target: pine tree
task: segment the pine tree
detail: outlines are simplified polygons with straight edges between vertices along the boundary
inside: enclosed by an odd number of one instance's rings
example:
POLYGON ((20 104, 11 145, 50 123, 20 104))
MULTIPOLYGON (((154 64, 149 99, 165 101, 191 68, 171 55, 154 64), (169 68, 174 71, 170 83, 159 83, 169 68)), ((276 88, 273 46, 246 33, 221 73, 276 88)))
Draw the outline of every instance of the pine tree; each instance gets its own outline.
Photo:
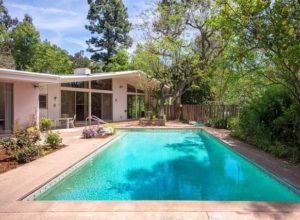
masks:
POLYGON ((129 36, 129 32, 131 28, 131 25, 128 19, 127 9, 123 4, 122 0, 88 0, 89 8, 90 6, 87 18, 89 21, 89 25, 86 25, 86 29, 87 29, 91 32, 92 36, 87 42, 88 46, 89 46, 88 51, 92 53, 91 58, 96 61, 102 61, 106 65, 108 64, 111 57, 115 55, 120 48, 126 48, 130 47, 132 41, 129 36))

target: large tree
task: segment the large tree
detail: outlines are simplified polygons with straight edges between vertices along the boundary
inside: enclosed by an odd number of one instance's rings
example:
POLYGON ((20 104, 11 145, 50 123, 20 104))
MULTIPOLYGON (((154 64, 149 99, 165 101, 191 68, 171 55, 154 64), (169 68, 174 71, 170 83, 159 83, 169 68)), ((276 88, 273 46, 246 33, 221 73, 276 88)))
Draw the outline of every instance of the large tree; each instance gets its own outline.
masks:
POLYGON ((12 44, 10 36, 12 29, 18 24, 18 20, 15 18, 11 18, 11 17, 8 12, 8 10, 4 7, 3 2, 4 1, 0 0, 0 67, 5 68, 14 68, 15 66, 14 61, 12 55, 12 44))
POLYGON ((131 44, 131 39, 129 36, 129 32, 131 28, 128 18, 127 9, 123 4, 122 0, 88 0, 89 7, 89 11, 87 17, 89 24, 85 27, 91 32, 92 36, 87 42, 89 47, 88 51, 92 53, 91 58, 96 61, 102 61, 106 65, 108 64, 111 57, 115 55, 120 48, 128 48, 131 44))
POLYGON ((43 41, 45 42, 39 42, 36 48, 34 55, 34 60, 31 66, 26 69, 30 71, 31 71, 47 73, 60 74, 69 74, 73 73, 72 64, 72 63, 67 52, 59 47, 47 41, 43 41))
POLYGON ((239 1, 223 0, 218 2, 220 11, 216 21, 219 26, 222 36, 231 46, 227 48, 232 52, 230 58, 232 62, 227 64, 235 64, 231 68, 235 71, 238 67, 245 73, 252 74, 257 77, 264 76, 269 82, 283 85, 292 95, 300 107, 300 64, 299 60, 300 54, 300 2, 295 0, 255 1, 249 1, 243 0, 239 1))
POLYGON ((144 59, 138 58, 133 59, 140 62, 139 66, 148 66, 144 63, 149 61, 148 68, 154 77, 161 81, 161 86, 169 88, 167 90, 161 89, 160 114, 163 114, 163 107, 165 100, 171 97, 175 99, 175 103, 177 108, 176 112, 178 113, 177 118, 180 118, 180 111, 181 97, 191 86, 194 81, 203 79, 203 77, 208 75, 213 69, 214 63, 216 59, 220 54, 222 50, 216 43, 217 36, 216 31, 212 26, 210 21, 213 10, 211 1, 202 1, 198 0, 182 1, 163 0, 156 3, 153 9, 145 13, 145 22, 142 28, 145 31, 147 40, 143 50, 139 49, 137 55, 146 57, 144 59))
POLYGON ((12 42, 12 53, 14 60, 16 64, 16 69, 21 70, 26 70, 30 68, 33 64, 35 58, 35 54, 37 49, 37 45, 39 44, 40 40, 40 36, 38 31, 37 31, 32 23, 32 18, 31 20, 30 16, 26 15, 21 23, 18 24, 13 30, 11 34, 12 42))

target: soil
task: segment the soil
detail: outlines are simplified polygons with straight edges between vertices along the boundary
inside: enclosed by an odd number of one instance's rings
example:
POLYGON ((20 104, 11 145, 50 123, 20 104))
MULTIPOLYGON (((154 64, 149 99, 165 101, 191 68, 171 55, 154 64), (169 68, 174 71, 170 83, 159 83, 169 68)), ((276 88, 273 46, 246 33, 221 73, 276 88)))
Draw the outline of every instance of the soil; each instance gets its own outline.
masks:
POLYGON ((14 159, 15 158, 10 157, 7 153, 6 150, 4 150, 1 146, 0 149, 0 173, 3 173, 7 171, 15 168, 19 165, 14 159))

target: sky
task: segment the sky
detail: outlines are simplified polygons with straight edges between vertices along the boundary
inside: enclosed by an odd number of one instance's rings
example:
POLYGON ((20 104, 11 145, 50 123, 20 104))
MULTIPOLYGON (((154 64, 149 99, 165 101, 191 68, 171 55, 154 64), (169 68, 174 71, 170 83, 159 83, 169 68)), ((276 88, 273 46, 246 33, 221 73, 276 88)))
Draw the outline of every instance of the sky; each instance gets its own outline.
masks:
MULTIPOLYGON (((73 54, 78 51, 87 49, 87 45, 85 42, 91 37, 90 32, 83 27, 88 23, 86 18, 88 10, 87 0, 12 0, 4 0, 4 4, 12 17, 16 17, 21 21, 26 13, 30 15, 33 19, 33 22, 35 26, 40 33, 42 41, 46 39, 66 50, 71 54, 73 54)), ((123 0, 124 3, 128 10, 129 19, 133 26, 135 27, 139 20, 139 14, 145 10, 151 4, 151 0, 123 0)), ((141 32, 135 28, 130 33, 130 35, 133 39, 134 44, 128 51, 131 53, 134 49, 136 44, 143 41, 141 32)), ((88 55, 86 51, 84 52, 88 55)))

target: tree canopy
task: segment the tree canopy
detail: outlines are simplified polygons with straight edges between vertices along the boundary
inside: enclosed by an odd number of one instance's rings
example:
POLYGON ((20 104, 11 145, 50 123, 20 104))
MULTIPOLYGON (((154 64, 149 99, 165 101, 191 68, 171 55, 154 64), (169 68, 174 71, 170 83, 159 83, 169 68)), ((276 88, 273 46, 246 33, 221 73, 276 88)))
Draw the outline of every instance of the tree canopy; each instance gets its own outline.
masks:
POLYGON ((131 29, 131 25, 128 20, 127 8, 123 4, 122 0, 88 0, 89 7, 89 11, 87 17, 89 23, 85 28, 90 31, 92 36, 87 42, 88 46, 88 51, 92 53, 91 58, 96 61, 102 61, 106 66, 109 62, 111 57, 115 55, 120 48, 128 48, 131 44, 131 39, 129 36, 129 32, 131 29))

